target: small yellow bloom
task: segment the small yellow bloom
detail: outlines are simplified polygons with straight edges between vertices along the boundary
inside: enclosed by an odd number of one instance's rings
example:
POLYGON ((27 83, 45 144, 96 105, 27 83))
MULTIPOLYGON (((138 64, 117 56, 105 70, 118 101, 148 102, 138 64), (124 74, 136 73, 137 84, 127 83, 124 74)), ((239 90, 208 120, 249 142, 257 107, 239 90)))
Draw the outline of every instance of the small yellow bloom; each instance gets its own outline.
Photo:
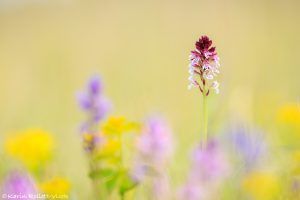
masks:
POLYGON ((5 142, 5 148, 7 153, 11 156, 22 161, 26 166, 30 168, 34 168, 42 164, 46 161, 51 158, 52 153, 53 149, 53 139, 50 134, 42 130, 36 129, 31 129, 26 131, 25 131, 18 134, 9 138, 5 142))
POLYGON ((121 150, 121 141, 118 139, 111 139, 107 140, 102 146, 100 146, 99 150, 99 154, 105 156, 112 156, 114 155, 121 150))
POLYGON ((280 108, 278 112, 278 117, 279 121, 287 124, 300 125, 300 106, 296 104, 289 104, 291 105, 286 105, 280 108))
POLYGON ((257 172, 250 175, 245 178, 242 185, 244 190, 247 192, 257 200, 271 200, 275 197, 279 190, 279 186, 278 181, 276 177, 270 174, 262 173, 257 172))
POLYGON ((40 185, 40 190, 46 194, 51 195, 68 195, 70 191, 71 184, 70 183, 67 179, 60 177, 55 177, 41 184, 40 185))
POLYGON ((97 140, 97 135, 90 134, 88 133, 84 133, 83 136, 83 145, 84 149, 93 150, 95 148, 95 144, 98 139, 97 140))
POLYGON ((93 141, 94 137, 92 134, 84 133, 83 136, 84 143, 85 142, 89 143, 93 141))
POLYGON ((103 124, 102 131, 103 135, 110 136, 116 135, 117 136, 130 131, 135 131, 139 129, 139 125, 138 124, 133 122, 129 122, 123 117, 110 117, 104 125, 103 124))

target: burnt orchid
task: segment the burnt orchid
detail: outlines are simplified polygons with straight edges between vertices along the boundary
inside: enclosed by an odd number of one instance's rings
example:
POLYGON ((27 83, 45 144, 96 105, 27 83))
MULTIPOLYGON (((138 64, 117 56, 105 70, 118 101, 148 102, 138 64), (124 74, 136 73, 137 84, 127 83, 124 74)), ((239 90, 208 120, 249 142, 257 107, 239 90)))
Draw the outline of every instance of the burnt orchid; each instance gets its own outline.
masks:
POLYGON ((209 95, 211 89, 215 90, 216 93, 219 93, 219 84, 217 81, 213 81, 219 72, 219 58, 216 52, 216 48, 212 46, 212 41, 206 36, 202 36, 195 44, 196 49, 191 52, 190 56, 189 75, 190 73, 189 79, 190 83, 188 87, 190 89, 193 87, 198 87, 203 94, 207 96, 209 95), (211 81, 211 83, 208 82, 211 81))
POLYGON ((219 85, 218 81, 214 80, 219 72, 219 58, 216 51, 216 47, 212 47, 212 41, 205 35, 200 37, 200 38, 195 44, 195 50, 191 51, 190 57, 189 72, 190 76, 188 78, 190 82, 188 89, 195 87, 199 89, 202 94, 203 98, 203 146, 205 147, 208 139, 207 138, 207 97, 210 93, 211 90, 214 90, 218 95, 219 91, 219 85))

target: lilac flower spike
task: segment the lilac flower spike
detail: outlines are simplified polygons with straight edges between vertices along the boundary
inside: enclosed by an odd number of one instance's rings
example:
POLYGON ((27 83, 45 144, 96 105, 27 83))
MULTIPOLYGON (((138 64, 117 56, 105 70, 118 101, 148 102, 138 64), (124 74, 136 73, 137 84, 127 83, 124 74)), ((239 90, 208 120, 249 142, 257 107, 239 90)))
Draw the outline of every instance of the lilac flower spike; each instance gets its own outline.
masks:
POLYGON ((95 76, 91 78, 89 82, 88 88, 90 91, 90 93, 96 95, 102 92, 102 86, 103 86, 101 81, 98 76, 95 76))
POLYGON ((92 152, 95 148, 100 141, 101 143, 101 139, 97 133, 98 131, 98 124, 107 114, 111 108, 111 104, 109 100, 103 95, 103 85, 99 77, 95 76, 89 80, 87 86, 86 91, 79 93, 77 98, 79 104, 81 108, 87 115, 87 120, 83 124, 81 128, 81 132, 86 135, 83 136, 84 147, 88 152, 92 152))
POLYGON ((84 111, 88 112, 91 117, 90 119, 90 123, 97 123, 104 118, 111 107, 111 103, 102 95, 102 83, 101 81, 98 77, 94 76, 96 77, 92 77, 88 83, 87 87, 87 91, 79 93, 78 98, 78 100, 79 104, 84 111))
POLYGON ((190 56, 189 75, 190 73, 189 79, 190 83, 188 87, 189 90, 193 87, 197 87, 200 89, 201 93, 205 93, 206 96, 208 96, 211 88, 217 93, 219 93, 219 84, 216 80, 209 84, 209 80, 213 80, 219 73, 219 58, 216 52, 216 48, 211 46, 213 41, 206 36, 202 36, 195 44, 196 49, 191 52, 190 56), (200 79, 196 80, 198 76, 200 79))
POLYGON ((33 199, 32 195, 37 195, 38 191, 32 179, 26 174, 24 174, 20 172, 14 172, 9 175, 6 179, 3 184, 3 186, 1 189, 1 194, 3 198, 4 196, 2 195, 9 195, 13 197, 15 196, 15 199, 22 199, 26 200, 33 199))

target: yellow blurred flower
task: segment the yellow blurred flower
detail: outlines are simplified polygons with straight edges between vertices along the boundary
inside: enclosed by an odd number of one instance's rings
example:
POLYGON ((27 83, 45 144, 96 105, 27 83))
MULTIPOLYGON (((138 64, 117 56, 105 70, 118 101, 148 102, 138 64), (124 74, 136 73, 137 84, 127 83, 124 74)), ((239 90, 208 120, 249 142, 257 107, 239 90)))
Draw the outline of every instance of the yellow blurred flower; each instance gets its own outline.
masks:
POLYGON ((51 195, 68 195, 70 191, 71 184, 70 183, 67 179, 60 177, 55 177, 47 181, 40 184, 40 190, 46 194, 51 195))
POLYGON ((83 141, 87 143, 89 143, 93 141, 94 140, 94 136, 92 134, 84 133, 83 136, 83 141))
POLYGON ((276 177, 270 174, 257 172, 249 175, 244 179, 242 185, 244 190, 257 200, 271 200, 275 198, 279 191, 279 185, 278 181, 276 177))
POLYGON ((296 104, 290 104, 281 107, 278 112, 278 117, 279 121, 284 123, 296 125, 300 125, 300 106, 296 104))
POLYGON ((87 133, 84 133, 82 139, 83 137, 83 146, 85 150, 92 151, 96 148, 97 144, 100 140, 100 135, 87 133))
POLYGON ((121 141, 118 139, 110 139, 106 141, 99 149, 99 154, 105 156, 112 156, 121 150, 121 141))
POLYGON ((52 153, 53 149, 53 139, 50 134, 42 130, 36 129, 30 129, 8 138, 5 142, 5 148, 7 153, 11 156, 22 161, 26 166, 30 168, 34 168, 42 164, 46 161, 51 158, 52 153))
POLYGON ((110 117, 104 125, 103 124, 102 131, 103 135, 110 136, 117 136, 130 131, 135 131, 139 130, 139 124, 133 122, 129 122, 123 117, 110 117))

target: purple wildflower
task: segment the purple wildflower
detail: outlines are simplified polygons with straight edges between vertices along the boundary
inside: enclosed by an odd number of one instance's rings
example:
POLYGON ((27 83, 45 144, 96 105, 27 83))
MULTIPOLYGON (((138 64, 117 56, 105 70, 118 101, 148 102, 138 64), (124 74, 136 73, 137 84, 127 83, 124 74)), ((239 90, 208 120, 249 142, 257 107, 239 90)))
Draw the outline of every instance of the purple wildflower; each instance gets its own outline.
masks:
POLYGON ((83 111, 87 113, 88 118, 81 127, 81 131, 84 135, 83 137, 85 149, 89 152, 94 151, 96 144, 98 144, 101 139, 97 133, 98 129, 98 124, 107 114, 111 108, 111 102, 103 96, 103 85, 99 77, 95 76, 90 79, 87 85, 87 90, 78 94, 78 102, 83 111))
POLYGON ((151 118, 147 123, 145 127, 144 131, 138 141, 137 147, 140 154, 150 162, 155 165, 160 165, 166 162, 171 155, 172 153, 172 146, 171 131, 165 121, 159 118, 151 118))
POLYGON ((99 77, 95 76, 90 79, 88 90, 89 88, 90 93, 96 95, 102 92, 103 86, 101 80, 100 81, 99 77))
POLYGON ((20 172, 14 172, 9 175, 4 182, 1 190, 1 194, 4 195, 15 197, 15 199, 22 199, 26 200, 33 199, 29 196, 35 195, 39 194, 38 193, 37 187, 35 185, 33 180, 26 174, 24 174, 20 172))
POLYGON ((194 182, 190 181, 191 182, 187 182, 181 189, 180 187, 179 193, 179 197, 180 199, 189 200, 200 200, 204 199, 204 193, 203 188, 199 184, 198 182, 194 182))
POLYGON ((216 141, 210 141, 205 149, 199 147, 195 149, 195 150, 192 156, 193 161, 192 166, 191 173, 191 177, 196 178, 203 181, 208 182, 212 181, 213 182, 219 179, 225 175, 228 167, 228 164, 225 158, 225 156, 221 149, 216 141))
POLYGON ((133 165, 133 168, 130 173, 130 176, 133 181, 137 183, 142 182, 145 178, 148 171, 148 167, 141 162, 139 158, 133 165))
POLYGON ((266 152, 266 146, 267 148, 266 142, 261 134, 256 131, 255 132, 251 134, 246 132, 246 130, 240 128, 233 131, 232 136, 232 141, 235 147, 239 153, 242 159, 245 164, 246 169, 249 170, 255 167, 259 162, 263 156, 266 152))
POLYGON ((147 121, 142 134, 137 142, 137 148, 138 152, 133 169, 131 173, 131 177, 137 182, 142 182, 147 177, 150 181, 151 185, 150 189, 155 199, 166 199, 170 193, 169 188, 169 181, 167 175, 166 169, 168 161, 172 154, 173 148, 172 144, 171 131, 165 121, 160 118, 152 118, 147 121))
MULTIPOLYGON (((92 124, 97 123, 104 118, 110 109, 111 108, 111 104, 102 94, 102 84, 99 78, 97 77, 92 77, 89 82, 87 86, 87 91, 79 93, 78 96, 78 101, 81 108, 88 113, 90 117, 89 120, 90 120, 88 124, 91 126, 92 124)), ((88 127, 86 128, 90 128, 92 127, 88 127)))
POLYGON ((209 93, 210 89, 214 89, 216 93, 219 93, 219 84, 217 81, 213 81, 209 86, 208 84, 208 80, 212 80, 216 77, 219 72, 219 58, 216 52, 216 48, 211 46, 212 44, 212 40, 211 40, 206 36, 202 36, 195 44, 196 49, 192 51, 191 52, 190 57, 189 74, 190 74, 189 78, 190 84, 188 87, 190 89, 193 87, 198 87, 202 93, 205 93, 206 97, 209 93), (200 81, 196 80, 196 76, 199 76, 200 80, 200 81))
POLYGON ((214 188, 217 187, 220 182, 226 177, 228 170, 228 163, 226 158, 222 150, 219 145, 216 141, 210 140, 207 145, 206 148, 198 147, 195 149, 192 155, 192 161, 191 168, 189 172, 187 181, 183 187, 179 191, 180 200, 181 199, 193 200, 210 199, 209 196, 214 195, 214 188))

